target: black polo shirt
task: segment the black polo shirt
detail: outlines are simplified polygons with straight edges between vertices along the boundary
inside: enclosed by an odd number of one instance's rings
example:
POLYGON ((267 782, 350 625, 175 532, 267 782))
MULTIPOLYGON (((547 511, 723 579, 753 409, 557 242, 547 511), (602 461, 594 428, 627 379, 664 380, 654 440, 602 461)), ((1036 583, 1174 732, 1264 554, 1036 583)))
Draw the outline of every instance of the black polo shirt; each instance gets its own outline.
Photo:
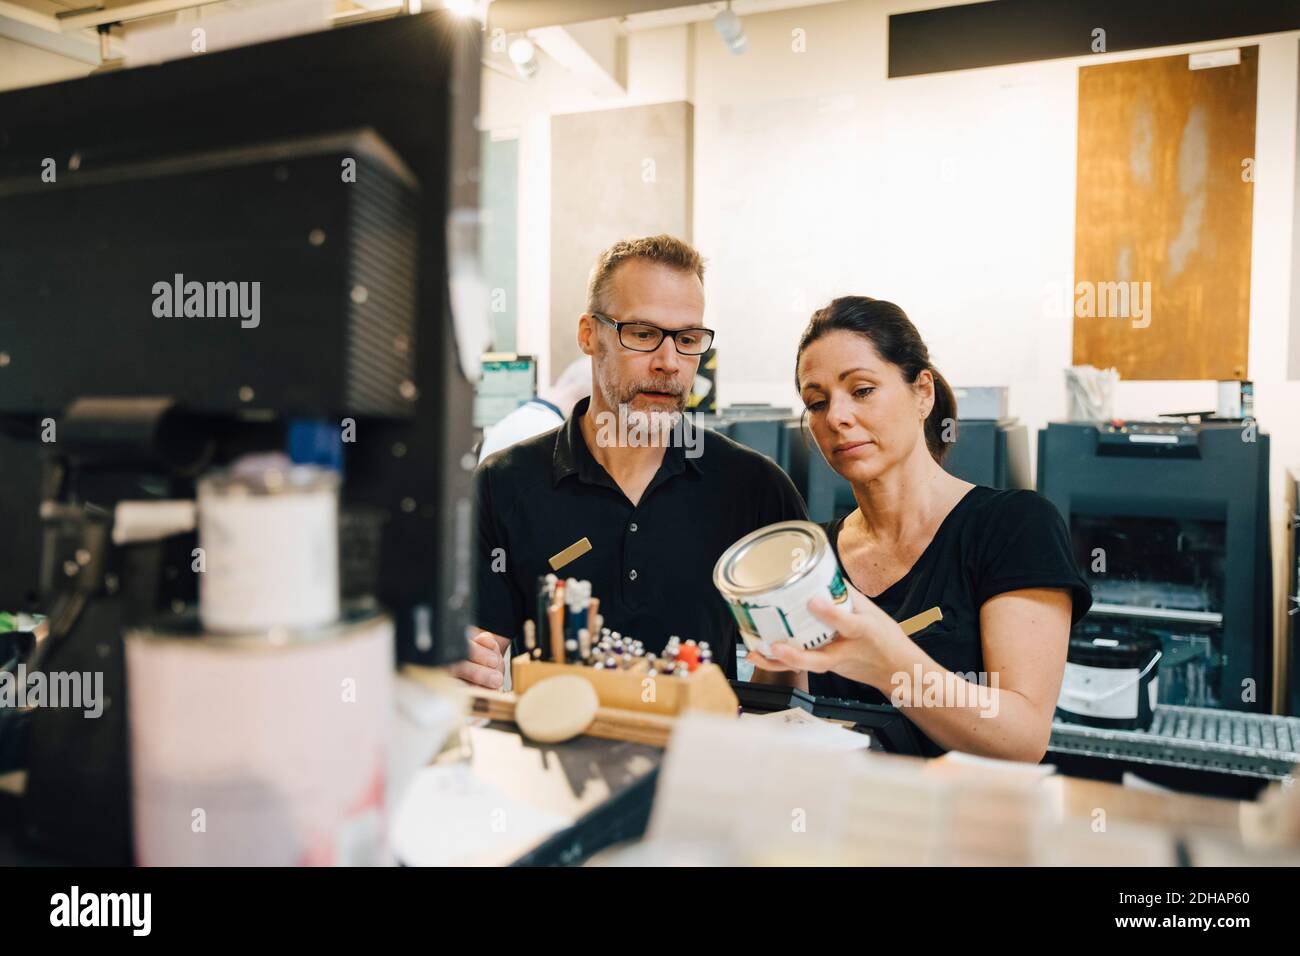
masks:
POLYGON ((521 643, 524 620, 536 617, 536 578, 552 571, 547 560, 586 536, 593 548, 554 572, 561 578, 589 579, 607 627, 643 641, 647 650, 659 653, 671 635, 710 642, 716 662, 733 678, 738 632, 733 617, 712 583, 713 567, 723 551, 746 533, 777 521, 807 518, 803 501, 787 476, 768 458, 706 428, 690 432, 687 441, 666 450, 662 464, 637 505, 633 505, 591 453, 579 426, 590 400, 582 400, 562 426, 494 453, 478 466, 475 478, 478 533, 477 626, 521 643), (699 455, 687 456, 686 446, 699 455))

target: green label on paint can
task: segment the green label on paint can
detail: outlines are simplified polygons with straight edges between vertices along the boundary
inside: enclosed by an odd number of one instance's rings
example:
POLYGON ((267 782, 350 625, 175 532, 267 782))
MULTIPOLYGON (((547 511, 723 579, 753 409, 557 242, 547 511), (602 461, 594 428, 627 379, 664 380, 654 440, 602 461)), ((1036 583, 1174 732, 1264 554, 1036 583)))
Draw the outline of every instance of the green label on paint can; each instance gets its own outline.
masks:
POLYGON ((757 630, 747 608, 741 604, 733 602, 727 602, 733 616, 741 630, 753 634, 758 634, 757 630))
POLYGON ((847 587, 838 568, 837 568, 829 584, 829 590, 835 603, 839 603, 847 598, 847 587))

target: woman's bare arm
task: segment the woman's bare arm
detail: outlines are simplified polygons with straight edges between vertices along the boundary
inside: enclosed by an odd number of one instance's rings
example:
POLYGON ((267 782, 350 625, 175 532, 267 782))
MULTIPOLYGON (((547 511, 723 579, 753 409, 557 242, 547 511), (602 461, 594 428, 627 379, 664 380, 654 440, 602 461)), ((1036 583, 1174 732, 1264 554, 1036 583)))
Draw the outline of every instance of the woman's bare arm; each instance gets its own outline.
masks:
MULTIPOLYGON (((924 695, 901 708, 931 739, 947 749, 1028 762, 1039 762, 1046 752, 1067 654, 1072 608, 1069 592, 1061 589, 1025 589, 1000 594, 986 601, 979 611, 985 673, 976 677, 984 686, 975 685, 943 668, 923 653, 923 673, 935 673, 922 681, 943 681, 938 706, 924 695)), ((905 678, 912 680, 915 672, 908 671, 905 678)))
POLYGON ((939 665, 902 631, 898 624, 871 601, 852 589, 852 609, 843 609, 822 598, 810 602, 810 610, 838 631, 836 639, 824 647, 808 652, 784 643, 774 645, 775 662, 749 657, 759 667, 778 672, 800 671, 833 672, 879 689, 934 741, 946 749, 1012 760, 1038 762, 1045 754, 1066 657, 1071 619, 1071 597, 1064 588, 1021 589, 994 596, 981 607, 980 620, 985 671, 972 681, 939 665))

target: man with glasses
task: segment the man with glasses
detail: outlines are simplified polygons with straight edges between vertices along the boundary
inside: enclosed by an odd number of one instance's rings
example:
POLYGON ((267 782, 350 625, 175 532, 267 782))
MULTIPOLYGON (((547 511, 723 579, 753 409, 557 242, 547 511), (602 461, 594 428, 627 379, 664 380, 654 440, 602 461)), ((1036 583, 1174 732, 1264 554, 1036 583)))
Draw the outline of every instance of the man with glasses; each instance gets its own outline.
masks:
POLYGON ((578 321, 578 345, 592 360, 592 397, 579 402, 562 426, 487 457, 476 473, 478 545, 476 632, 471 636, 468 659, 452 667, 458 677, 489 688, 502 688, 506 649, 522 647, 523 621, 537 617, 537 577, 547 574, 590 581, 607 627, 642 641, 648 652, 660 653, 670 636, 709 642, 715 661, 734 678, 737 626, 712 583, 712 568, 723 551, 746 533, 774 522, 806 518, 804 504, 787 476, 768 458, 684 420, 685 406, 702 355, 713 345, 714 332, 704 326, 703 259, 693 247, 668 235, 620 241, 600 255, 589 281, 587 310, 578 321), (633 427, 607 427, 621 419, 633 427))

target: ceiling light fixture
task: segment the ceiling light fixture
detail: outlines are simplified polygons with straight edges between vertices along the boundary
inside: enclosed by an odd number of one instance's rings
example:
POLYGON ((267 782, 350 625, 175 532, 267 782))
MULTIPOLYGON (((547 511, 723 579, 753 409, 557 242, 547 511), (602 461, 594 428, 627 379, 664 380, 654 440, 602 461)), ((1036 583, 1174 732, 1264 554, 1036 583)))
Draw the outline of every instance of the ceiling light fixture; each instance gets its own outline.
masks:
POLYGON ((539 65, 534 44, 527 36, 519 36, 510 42, 508 49, 508 55, 519 75, 525 79, 531 79, 538 71, 539 65))
POLYGON ((718 12, 713 21, 714 28, 721 38, 728 49, 734 55, 743 54, 748 48, 748 40, 740 19, 732 10, 730 0, 728 0, 726 8, 718 12))

